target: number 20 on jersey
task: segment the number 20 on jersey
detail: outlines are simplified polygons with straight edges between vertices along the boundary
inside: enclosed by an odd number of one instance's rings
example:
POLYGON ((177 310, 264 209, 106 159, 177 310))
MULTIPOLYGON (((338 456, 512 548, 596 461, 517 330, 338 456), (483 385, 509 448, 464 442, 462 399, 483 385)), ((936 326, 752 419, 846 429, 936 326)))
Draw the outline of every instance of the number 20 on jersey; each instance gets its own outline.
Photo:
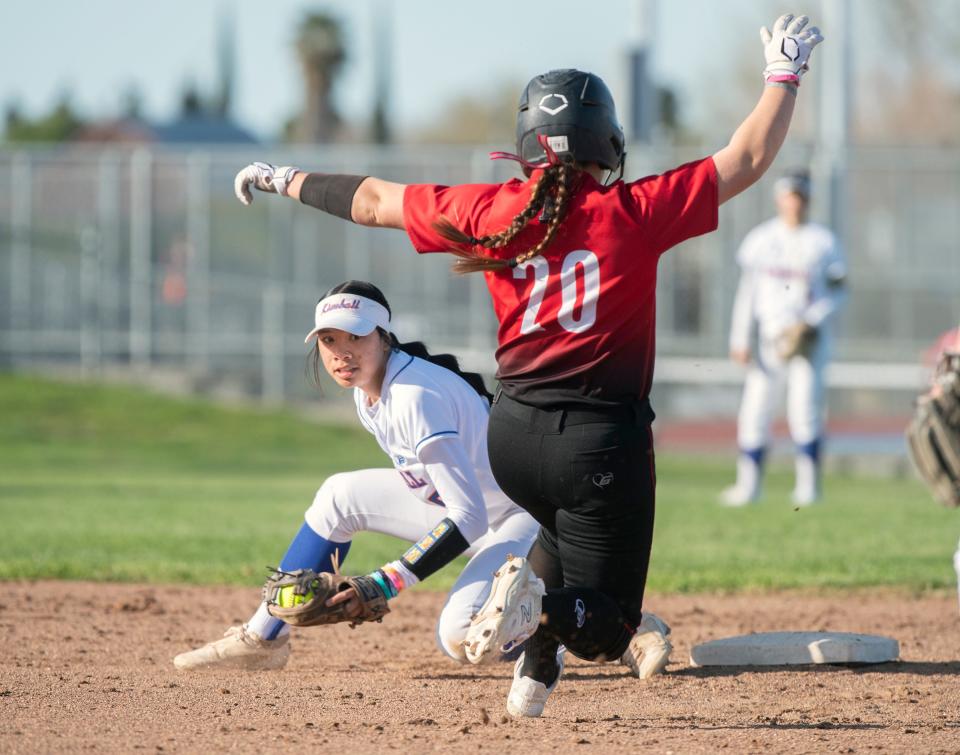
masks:
MULTIPOLYGON (((594 326, 600 286, 599 260, 593 252, 585 250, 569 252, 562 260, 560 271, 561 305, 557 313, 557 323, 570 333, 581 333, 594 326), (583 293, 579 314, 577 313, 578 289, 582 286, 583 293)), ((551 273, 549 261, 540 255, 520 264, 513 271, 514 278, 529 280, 532 274, 533 283, 520 328, 521 334, 525 335, 544 330, 538 317, 551 273)))

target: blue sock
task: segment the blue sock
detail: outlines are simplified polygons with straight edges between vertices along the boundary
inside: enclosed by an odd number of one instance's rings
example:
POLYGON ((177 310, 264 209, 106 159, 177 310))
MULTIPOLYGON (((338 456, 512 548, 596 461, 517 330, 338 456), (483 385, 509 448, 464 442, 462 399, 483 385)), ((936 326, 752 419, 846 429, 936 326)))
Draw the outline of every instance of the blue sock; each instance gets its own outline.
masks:
POLYGON ((762 446, 752 449, 741 449, 741 453, 752 460, 758 467, 762 467, 766 453, 766 448, 762 446))
MULTIPOLYGON (((288 548, 278 568, 285 571, 293 571, 297 569, 312 569, 316 571, 332 571, 331 555, 338 552, 339 564, 343 563, 350 548, 351 542, 341 543, 327 540, 316 533, 305 521, 288 548)), ((284 621, 271 617, 259 632, 264 639, 274 640, 284 626, 284 621)))
POLYGON ((286 553, 280 563, 280 570, 291 571, 298 569, 312 569, 316 571, 332 571, 332 564, 331 557, 338 552, 339 563, 343 563, 350 548, 351 542, 341 543, 327 540, 316 533, 305 521, 301 528, 291 543, 286 553))
POLYGON ((803 444, 797 444, 797 452, 810 458, 815 464, 819 463, 821 446, 821 438, 817 438, 810 442, 803 444))

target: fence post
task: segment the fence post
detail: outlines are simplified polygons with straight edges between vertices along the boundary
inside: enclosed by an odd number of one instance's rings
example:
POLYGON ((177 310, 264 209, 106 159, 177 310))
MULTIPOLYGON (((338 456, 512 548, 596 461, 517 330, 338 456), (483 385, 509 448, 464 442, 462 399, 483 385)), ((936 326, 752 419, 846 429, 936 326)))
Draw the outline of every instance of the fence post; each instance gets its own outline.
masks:
POLYGON ((100 268, 99 275, 101 283, 99 294, 99 322, 101 330, 101 349, 110 356, 122 352, 121 298, 120 253, 120 221, 119 198, 120 173, 118 156, 112 152, 103 152, 99 163, 97 197, 97 217, 100 268))
MULTIPOLYGON (((10 328, 15 344, 30 326, 30 303, 32 240, 32 209, 33 167, 29 153, 17 152, 12 159, 10 192, 11 198, 11 233, 10 288, 9 294, 10 310, 10 328)), ((29 345, 30 339, 25 339, 25 343, 29 345)))
POLYGON ((267 278, 274 281, 282 281, 288 279, 290 268, 291 231, 293 222, 294 203, 286 201, 268 203, 269 254, 268 269, 264 272, 267 278))
POLYGON ((284 319, 285 297, 283 288, 279 283, 271 282, 265 288, 262 295, 262 326, 261 349, 262 403, 273 405, 283 402, 285 390, 285 374, 284 319))
POLYGON ((371 280, 371 244, 373 240, 380 238, 377 233, 371 233, 370 229, 352 224, 345 225, 344 263, 345 277, 351 280, 371 280))
POLYGON ((80 343, 81 371, 84 377, 92 377, 98 372, 101 361, 101 327, 99 308, 101 286, 100 281, 99 234, 94 226, 87 225, 79 229, 79 243, 81 256, 80 265, 80 343))
POLYGON ((130 165, 130 258, 129 301, 130 321, 129 336, 130 360, 133 367, 138 370, 148 370, 151 361, 153 292, 152 286, 152 155, 147 149, 139 149, 132 154, 130 165))
MULTIPOLYGON (((492 322, 492 305, 484 274, 472 274, 468 276, 469 294, 467 329, 470 349, 479 353, 489 353, 491 364, 497 343, 495 334, 491 339, 491 332, 487 324, 492 322)), ((477 149, 472 153, 471 166, 471 180, 475 183, 496 183, 496 164, 489 157, 486 151, 477 149)))
POLYGON ((186 319, 188 346, 188 363, 200 376, 209 373, 210 291, 210 215, 211 211, 210 192, 210 158, 208 153, 193 153, 188 157, 187 174, 187 224, 189 240, 187 262, 187 304, 186 319))
MULTIPOLYGON (((377 233, 371 233, 370 229, 348 223, 344 229, 344 269, 347 279, 369 281, 372 276, 372 245, 381 239, 381 235, 377 233)), ((363 175, 374 172, 365 164, 359 174, 363 175)))

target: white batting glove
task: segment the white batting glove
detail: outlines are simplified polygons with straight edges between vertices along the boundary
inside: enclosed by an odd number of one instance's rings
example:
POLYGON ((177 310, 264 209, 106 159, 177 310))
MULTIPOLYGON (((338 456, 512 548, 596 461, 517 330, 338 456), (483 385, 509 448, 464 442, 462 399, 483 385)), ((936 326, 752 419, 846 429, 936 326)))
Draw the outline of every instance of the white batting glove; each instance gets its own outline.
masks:
POLYGON ((287 196, 287 188, 290 182, 301 169, 290 166, 277 167, 265 162, 254 162, 243 169, 236 175, 234 185, 236 197, 245 205, 250 205, 254 199, 250 190, 251 186, 260 191, 277 193, 283 196, 287 196))
POLYGON ((809 20, 805 15, 795 17, 791 14, 784 14, 774 22, 772 32, 764 26, 760 31, 766 63, 763 73, 766 82, 792 82, 798 84, 802 76, 808 69, 808 61, 814 47, 824 40, 818 27, 807 27, 809 20))

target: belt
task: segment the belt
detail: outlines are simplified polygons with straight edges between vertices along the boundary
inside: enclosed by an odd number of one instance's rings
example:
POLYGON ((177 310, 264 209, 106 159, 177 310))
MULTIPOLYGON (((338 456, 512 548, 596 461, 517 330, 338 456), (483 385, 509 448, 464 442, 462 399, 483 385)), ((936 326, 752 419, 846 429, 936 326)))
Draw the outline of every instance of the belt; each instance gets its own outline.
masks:
POLYGON ((601 423, 635 425, 645 427, 651 424, 655 416, 648 399, 639 399, 634 402, 587 408, 582 407, 570 408, 559 407, 551 409, 531 406, 513 399, 498 388, 492 404, 500 411, 525 424, 530 431, 544 433, 557 433, 567 426, 601 423))

